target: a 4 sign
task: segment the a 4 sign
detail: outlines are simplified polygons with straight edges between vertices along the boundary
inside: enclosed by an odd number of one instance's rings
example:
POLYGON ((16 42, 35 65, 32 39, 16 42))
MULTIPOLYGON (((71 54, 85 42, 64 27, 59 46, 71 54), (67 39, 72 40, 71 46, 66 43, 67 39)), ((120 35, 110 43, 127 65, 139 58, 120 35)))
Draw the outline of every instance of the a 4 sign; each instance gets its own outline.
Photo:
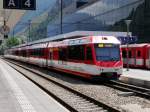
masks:
POLYGON ((29 10, 36 10, 36 0, 3 0, 3 8, 6 9, 16 9, 29 10))

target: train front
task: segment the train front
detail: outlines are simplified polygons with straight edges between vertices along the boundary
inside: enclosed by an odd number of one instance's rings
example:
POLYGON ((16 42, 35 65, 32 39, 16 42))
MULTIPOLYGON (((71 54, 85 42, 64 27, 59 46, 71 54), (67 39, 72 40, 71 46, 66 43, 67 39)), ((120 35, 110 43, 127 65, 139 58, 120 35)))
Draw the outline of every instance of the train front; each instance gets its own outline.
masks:
POLYGON ((95 63, 99 70, 100 77, 102 77, 104 79, 118 79, 122 73, 123 65, 121 50, 120 45, 120 41, 115 37, 111 36, 108 36, 104 37, 94 37, 94 41, 95 61, 97 63, 95 63))

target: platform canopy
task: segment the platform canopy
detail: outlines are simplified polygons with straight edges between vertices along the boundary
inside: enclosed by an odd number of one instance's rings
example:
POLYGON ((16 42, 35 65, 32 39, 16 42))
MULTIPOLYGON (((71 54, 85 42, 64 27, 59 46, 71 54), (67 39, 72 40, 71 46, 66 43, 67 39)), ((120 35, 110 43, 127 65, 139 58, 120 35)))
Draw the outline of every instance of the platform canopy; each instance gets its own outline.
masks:
MULTIPOLYGON (((54 36, 46 38, 47 39, 43 39, 29 43, 30 44, 44 42, 51 41, 62 40, 67 39, 71 39, 80 37, 89 36, 110 36, 121 37, 122 36, 123 37, 127 35, 127 33, 125 32, 114 32, 100 31, 73 31, 75 32, 71 32, 67 33, 54 36)), ((131 35, 131 32, 130 33, 131 35)))
MULTIPOLYGON (((47 39, 42 39, 28 43, 23 45, 19 45, 19 47, 24 46, 28 45, 26 44, 30 45, 38 43, 42 43, 52 41, 58 41, 66 39, 72 39, 81 37, 90 36, 111 36, 120 37, 124 37, 128 34, 125 32, 114 32, 100 31, 75 31, 73 32, 67 33, 54 36, 46 38, 47 39)), ((130 34, 131 36, 131 31, 130 34)), ((120 41, 120 38, 119 39, 120 41)))

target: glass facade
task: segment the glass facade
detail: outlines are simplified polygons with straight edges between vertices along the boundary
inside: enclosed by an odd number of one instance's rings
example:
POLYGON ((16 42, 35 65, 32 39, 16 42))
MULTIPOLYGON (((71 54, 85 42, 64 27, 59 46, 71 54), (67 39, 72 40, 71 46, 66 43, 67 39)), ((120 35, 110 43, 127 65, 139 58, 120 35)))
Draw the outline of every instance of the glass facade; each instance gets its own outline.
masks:
MULTIPOLYGON (((73 13, 68 15, 63 16, 63 33, 67 33, 67 32, 79 30, 95 31, 118 31, 125 32, 127 31, 127 27, 124 21, 129 19, 132 20, 130 27, 130 31, 132 32, 133 36, 138 36, 139 43, 140 42, 150 42, 150 38, 148 38, 150 35, 150 0, 98 0, 98 1, 92 4, 85 7, 83 7, 77 10, 73 13)), ((56 35, 60 33, 60 18, 58 17, 59 18, 54 21, 50 22, 48 26, 48 36, 51 36, 56 35)))

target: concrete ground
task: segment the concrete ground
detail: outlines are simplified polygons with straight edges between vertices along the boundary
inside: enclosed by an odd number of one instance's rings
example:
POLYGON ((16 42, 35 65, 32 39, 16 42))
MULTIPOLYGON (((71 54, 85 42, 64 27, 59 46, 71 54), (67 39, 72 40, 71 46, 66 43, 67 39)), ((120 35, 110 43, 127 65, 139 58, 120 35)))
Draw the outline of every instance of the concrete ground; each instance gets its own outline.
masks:
POLYGON ((31 82, 19 73, 9 66, 4 62, 0 59, 0 112, 69 112, 69 111, 52 98, 31 82))
POLYGON ((120 78, 121 81, 126 82, 128 83, 137 85, 146 87, 150 88, 150 70, 136 69, 129 69, 129 71, 128 71, 125 69, 123 69, 123 74, 120 78))

